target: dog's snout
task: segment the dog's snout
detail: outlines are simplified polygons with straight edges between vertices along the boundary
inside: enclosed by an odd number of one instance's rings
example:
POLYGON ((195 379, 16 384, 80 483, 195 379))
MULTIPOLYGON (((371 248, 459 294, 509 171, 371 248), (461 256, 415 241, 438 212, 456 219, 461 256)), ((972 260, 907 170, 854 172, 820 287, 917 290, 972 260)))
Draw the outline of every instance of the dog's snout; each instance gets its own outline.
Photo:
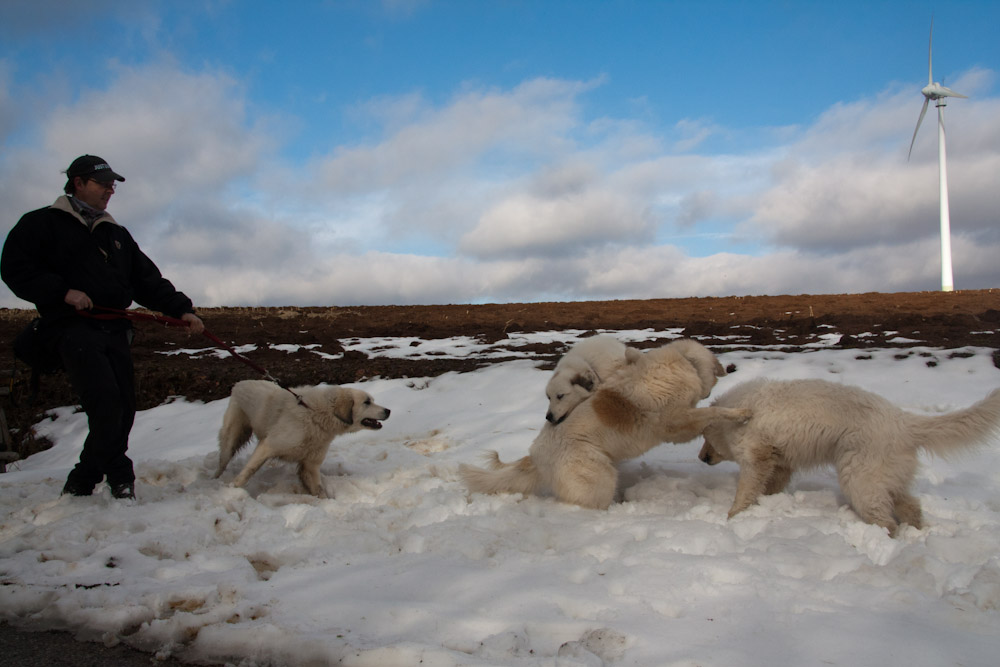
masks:
POLYGON ((712 458, 710 453, 703 453, 699 458, 705 463, 711 465, 712 463, 712 458))
POLYGON ((553 425, 557 426, 565 420, 569 413, 564 414, 558 417, 556 417, 553 413, 549 412, 546 416, 546 420, 553 425))
POLYGON ((388 419, 391 413, 391 410, 387 408, 384 408, 384 415, 383 419, 388 419))

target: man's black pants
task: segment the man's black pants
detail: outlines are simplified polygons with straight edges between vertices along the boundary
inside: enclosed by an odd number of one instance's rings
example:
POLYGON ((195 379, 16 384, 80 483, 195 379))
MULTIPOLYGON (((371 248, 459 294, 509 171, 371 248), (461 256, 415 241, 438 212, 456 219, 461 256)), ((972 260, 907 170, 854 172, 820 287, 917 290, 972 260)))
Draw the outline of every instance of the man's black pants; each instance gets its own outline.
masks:
POLYGON ((88 418, 89 430, 79 462, 69 474, 68 482, 81 489, 91 489, 106 477, 110 486, 133 481, 135 477, 132 462, 126 455, 129 434, 134 421, 136 407, 134 371, 130 348, 130 330, 116 330, 103 324, 82 321, 73 325, 60 338, 57 347, 63 366, 88 418))

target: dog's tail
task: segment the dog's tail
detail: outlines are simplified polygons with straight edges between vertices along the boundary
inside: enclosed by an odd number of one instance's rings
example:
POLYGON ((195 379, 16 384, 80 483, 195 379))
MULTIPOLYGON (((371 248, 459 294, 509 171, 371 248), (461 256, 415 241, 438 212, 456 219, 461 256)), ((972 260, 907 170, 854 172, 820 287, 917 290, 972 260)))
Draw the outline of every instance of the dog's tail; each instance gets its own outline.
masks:
POLYGON ((494 451, 487 454, 487 462, 489 469, 485 469, 465 464, 460 465, 459 472, 465 484, 470 491, 489 494, 504 493, 519 493, 527 495, 537 493, 540 483, 537 468, 529 455, 511 463, 501 463, 498 453, 494 451))
POLYGON ((692 339, 677 339, 669 344, 695 368, 701 383, 701 399, 708 397, 718 378, 723 377, 727 374, 717 357, 701 343, 692 339))
POLYGON ((996 389, 982 400, 968 408, 937 416, 913 416, 910 429, 914 444, 918 447, 939 456, 946 456, 978 444, 982 444, 992 436, 1000 435, 1000 389, 996 389))

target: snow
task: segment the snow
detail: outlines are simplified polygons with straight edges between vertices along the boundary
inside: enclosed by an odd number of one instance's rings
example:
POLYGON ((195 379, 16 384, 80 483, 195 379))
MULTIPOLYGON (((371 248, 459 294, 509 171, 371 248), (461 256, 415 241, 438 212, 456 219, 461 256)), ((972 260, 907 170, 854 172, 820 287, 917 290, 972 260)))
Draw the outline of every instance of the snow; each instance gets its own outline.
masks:
MULTIPOLYGON (((457 477, 457 466, 495 448, 505 461, 524 455, 543 422, 547 376, 527 356, 469 373, 410 379, 372 379, 356 384, 393 411, 384 428, 335 439, 322 470, 330 501, 303 495, 291 463, 269 463, 243 490, 227 486, 247 454, 234 461, 221 480, 212 479, 217 459, 215 437, 227 401, 204 404, 177 398, 138 415, 129 447, 138 475, 136 504, 112 499, 104 486, 91 498, 60 497, 59 492, 86 436, 86 419, 69 406, 36 427, 56 444, 0 477, 0 618, 14 624, 72 630, 81 638, 128 644, 164 656, 241 665, 583 665, 995 665, 1000 651, 1000 452, 997 438, 956 460, 926 459, 913 488, 925 508, 925 529, 906 528, 895 541, 883 529, 863 523, 846 505, 831 469, 796 474, 788 490, 726 520, 735 491, 736 465, 706 466, 696 459, 701 439, 679 446, 667 444, 621 466, 623 500, 606 511, 585 510, 542 497, 468 495, 457 477)), ((934 414, 969 406, 1000 384, 990 348, 970 347, 955 352, 928 347, 838 350, 831 342, 805 352, 716 348, 721 361, 738 369, 720 381, 713 395, 753 377, 829 379, 874 390, 912 412, 934 414)), ((376 355, 499 356, 490 346, 465 338, 436 341, 402 338, 345 340, 345 347, 376 355)), ((520 335, 524 343, 574 339, 581 331, 520 335)), ((622 331, 622 341, 675 335, 679 332, 622 331)))

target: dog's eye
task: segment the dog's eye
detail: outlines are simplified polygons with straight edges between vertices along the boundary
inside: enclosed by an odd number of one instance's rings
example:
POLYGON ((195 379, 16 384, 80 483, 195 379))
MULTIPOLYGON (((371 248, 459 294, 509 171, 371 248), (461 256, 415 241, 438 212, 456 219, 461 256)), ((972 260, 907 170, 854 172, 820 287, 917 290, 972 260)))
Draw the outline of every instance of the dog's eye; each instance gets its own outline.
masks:
POLYGON ((563 394, 558 394, 556 397, 557 400, 561 400, 563 399, 565 395, 563 394))

